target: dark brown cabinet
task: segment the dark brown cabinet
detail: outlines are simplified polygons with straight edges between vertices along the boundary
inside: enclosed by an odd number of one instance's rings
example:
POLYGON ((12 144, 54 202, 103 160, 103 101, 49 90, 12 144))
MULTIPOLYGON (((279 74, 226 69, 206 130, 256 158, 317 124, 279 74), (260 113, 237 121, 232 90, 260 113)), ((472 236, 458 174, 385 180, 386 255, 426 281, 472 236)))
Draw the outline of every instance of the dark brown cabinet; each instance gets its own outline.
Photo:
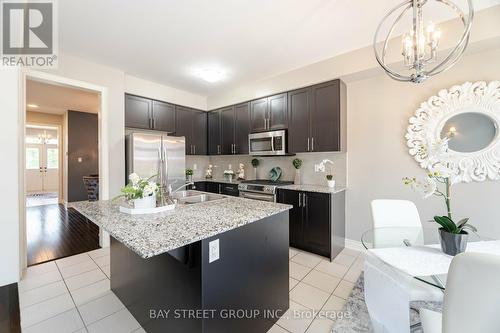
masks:
POLYGON ((234 106, 235 130, 235 136, 234 141, 236 154, 249 154, 248 140, 248 136, 250 133, 250 122, 249 103, 243 103, 234 106))
POLYGON ((278 202, 293 205, 293 209, 289 211, 289 229, 290 245, 297 248, 324 256, 332 259, 340 253, 345 246, 345 192, 331 193, 323 193, 287 190, 280 189, 278 195, 278 202))
POLYGON ((208 112, 208 155, 219 155, 222 153, 221 148, 221 132, 220 113, 216 111, 208 112))
POLYGON ((195 182, 195 189, 199 191, 203 191, 207 192, 220 194, 232 196, 239 196, 238 184, 231 184, 223 183, 208 181, 202 181, 200 182, 195 182))
POLYGON ((207 116, 206 112, 180 106, 176 106, 176 129, 175 136, 184 136, 186 140, 186 155, 205 155, 207 152, 206 141, 207 143, 207 116))
POLYGON ((157 101, 152 101, 152 129, 156 130, 163 131, 174 134, 176 130, 175 111, 175 105, 163 102, 157 101))
POLYGON ((289 152, 295 153, 304 152, 313 152, 340 151, 345 150, 345 101, 346 97, 345 88, 345 84, 339 80, 332 81, 293 91, 288 93, 288 146, 289 152))
POLYGON ((208 118, 209 155, 213 155, 248 154, 248 135, 250 132, 250 119, 248 103, 243 103, 237 105, 210 112, 208 118))
POLYGON ((234 145, 234 141, 235 143, 234 136, 235 132, 234 131, 234 107, 230 107, 219 110, 221 122, 221 146, 222 154, 224 155, 235 154, 234 145))
POLYGON ((250 102, 250 114, 251 132, 258 132, 275 130, 286 129, 287 127, 287 93, 280 94, 263 98, 250 102))
POLYGON ((152 118, 153 114, 152 107, 152 101, 149 99, 136 96, 132 95, 125 95, 125 127, 144 129, 152 129, 152 118))

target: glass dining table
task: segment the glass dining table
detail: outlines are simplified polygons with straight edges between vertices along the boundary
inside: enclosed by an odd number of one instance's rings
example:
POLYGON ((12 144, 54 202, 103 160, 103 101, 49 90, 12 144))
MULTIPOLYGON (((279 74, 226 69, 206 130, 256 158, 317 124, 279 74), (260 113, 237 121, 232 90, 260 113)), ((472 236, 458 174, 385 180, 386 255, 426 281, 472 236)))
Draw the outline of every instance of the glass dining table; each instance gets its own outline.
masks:
MULTIPOLYGON (((363 246, 367 249, 388 248, 410 246, 434 245, 439 247, 440 242, 439 238, 438 227, 434 226, 424 226, 422 227, 383 227, 370 229, 363 233, 361 239, 363 246)), ((437 288, 444 290, 446 286, 447 273, 442 275, 422 276, 413 276, 414 278, 437 288)), ((475 233, 469 233, 468 242, 474 242, 488 240, 492 240, 482 237, 475 233)))

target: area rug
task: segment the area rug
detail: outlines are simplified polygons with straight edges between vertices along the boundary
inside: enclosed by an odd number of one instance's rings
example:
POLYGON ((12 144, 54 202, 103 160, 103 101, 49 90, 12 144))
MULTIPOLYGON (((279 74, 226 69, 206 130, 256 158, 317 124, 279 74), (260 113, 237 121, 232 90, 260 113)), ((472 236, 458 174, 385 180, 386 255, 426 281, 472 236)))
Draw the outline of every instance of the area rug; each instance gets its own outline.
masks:
MULTIPOLYGON (((350 314, 336 320, 331 332, 334 333, 360 333, 373 332, 370 317, 364 299, 364 282, 363 275, 361 275, 352 291, 350 296, 347 301, 342 310, 343 314, 350 314)), ((414 309, 426 308, 437 311, 441 311, 442 304, 439 302, 425 302, 420 301, 416 302, 411 302, 410 306, 414 309)), ((411 311, 411 322, 412 324, 420 322, 420 319, 416 311, 411 311)), ((414 332, 423 333, 419 328, 414 332)))

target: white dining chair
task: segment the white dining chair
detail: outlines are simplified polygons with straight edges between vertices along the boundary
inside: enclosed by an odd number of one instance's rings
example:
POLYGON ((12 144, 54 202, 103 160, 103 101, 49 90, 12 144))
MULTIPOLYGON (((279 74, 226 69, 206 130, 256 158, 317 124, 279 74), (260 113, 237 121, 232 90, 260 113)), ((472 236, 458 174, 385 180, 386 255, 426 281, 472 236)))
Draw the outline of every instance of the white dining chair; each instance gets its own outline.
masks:
MULTIPOLYGON (((421 220, 416 206, 413 202, 405 200, 383 199, 376 199, 371 202, 372 221, 374 230, 373 242, 374 248, 401 246, 409 245, 402 242, 403 239, 407 240, 411 245, 424 245, 424 238, 421 220), (376 230, 382 228, 378 234, 376 230)), ((409 301, 431 301, 440 302, 443 298, 443 292, 437 288, 416 279, 411 279, 409 287, 409 301)), ((417 324, 411 327, 411 331, 419 329, 421 325, 417 324)), ((414 307, 412 309, 418 312, 414 307)))
POLYGON ((400 240, 405 239, 413 245, 423 245, 423 236, 422 225, 417 207, 413 202, 405 200, 381 199, 376 199, 371 202, 371 208, 374 233, 374 247, 391 247, 395 246, 395 240, 400 240), (378 232, 376 230, 381 228, 385 228, 378 232), (389 229, 394 227, 394 230, 389 229))
POLYGON ((500 256, 487 254, 473 253, 464 253, 456 256, 452 261, 448 275, 444 298, 442 314, 428 309, 421 309, 420 314, 424 333, 469 333, 473 332, 490 333, 500 333, 500 317, 499 313, 500 303, 500 284, 498 283, 500 275, 500 256))

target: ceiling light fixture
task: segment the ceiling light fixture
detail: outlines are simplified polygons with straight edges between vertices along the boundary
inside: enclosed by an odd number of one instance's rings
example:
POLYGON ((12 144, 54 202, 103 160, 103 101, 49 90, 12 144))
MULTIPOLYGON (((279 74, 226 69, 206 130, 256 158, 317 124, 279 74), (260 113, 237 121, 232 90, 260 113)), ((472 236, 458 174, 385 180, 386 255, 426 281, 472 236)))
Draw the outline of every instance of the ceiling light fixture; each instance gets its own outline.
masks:
POLYGON ((212 83, 214 83, 223 80, 225 77, 225 73, 222 71, 218 69, 212 68, 206 68, 202 69, 199 69, 194 72, 196 76, 202 79, 207 82, 212 83))
POLYGON ((38 105, 36 104, 27 104, 27 107, 32 108, 38 108, 38 105))
POLYGON ((458 62, 468 45, 474 13, 472 0, 467 0, 468 7, 469 11, 467 17, 464 13, 456 4, 449 0, 407 0, 392 9, 381 21, 375 33, 373 46, 375 53, 376 59, 380 65, 390 77, 396 80, 417 83, 421 83, 430 77, 438 74, 450 68, 458 62), (451 51, 446 55, 442 61, 438 62, 438 45, 442 34, 440 30, 431 22, 425 28, 423 17, 423 7, 433 1, 445 5, 452 9, 462 22, 464 26, 464 30, 459 41, 451 51), (411 11, 412 15, 412 25, 407 33, 403 34, 402 41, 402 53, 405 67, 410 72, 408 75, 402 74, 390 68, 386 62, 386 57, 388 45, 396 26, 406 14, 411 11), (382 26, 394 14, 398 15, 391 25, 380 54, 377 47, 378 36, 382 26), (428 69, 427 65, 437 62, 435 66, 428 69))

